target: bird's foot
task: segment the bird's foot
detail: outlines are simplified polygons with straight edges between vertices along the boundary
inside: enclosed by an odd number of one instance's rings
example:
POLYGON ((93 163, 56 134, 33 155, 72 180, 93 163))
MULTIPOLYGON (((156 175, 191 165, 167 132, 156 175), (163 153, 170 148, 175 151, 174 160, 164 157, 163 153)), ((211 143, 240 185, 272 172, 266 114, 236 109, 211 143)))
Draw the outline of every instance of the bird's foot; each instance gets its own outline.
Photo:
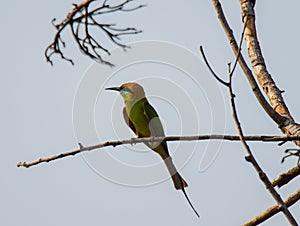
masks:
POLYGON ((132 140, 130 142, 131 146, 136 145, 137 141, 136 143, 136 139, 139 137, 135 138, 131 138, 130 140, 132 140))

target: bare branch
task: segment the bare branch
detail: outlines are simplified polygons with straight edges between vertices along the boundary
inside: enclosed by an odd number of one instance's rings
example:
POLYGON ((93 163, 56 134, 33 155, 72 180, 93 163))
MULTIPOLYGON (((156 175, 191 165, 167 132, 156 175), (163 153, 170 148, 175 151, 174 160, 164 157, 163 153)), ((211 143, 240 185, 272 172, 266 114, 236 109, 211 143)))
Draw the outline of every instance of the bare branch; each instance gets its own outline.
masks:
POLYGON ((244 25, 243 30, 241 35, 239 44, 238 49, 238 53, 237 51, 236 57, 233 68, 232 67, 232 71, 230 68, 230 64, 228 65, 229 67, 229 78, 231 78, 232 77, 237 65, 239 58, 241 54, 241 50, 243 42, 244 35, 245 31, 246 25, 244 25))
MULTIPOLYGON (((81 144, 79 144, 79 149, 74 150, 67 152, 62 153, 51 157, 45 158, 41 158, 33 162, 20 162, 16 165, 19 167, 21 166, 27 168, 40 163, 44 162, 48 162, 69 156, 73 156, 82 152, 96 150, 94 149, 99 149, 104 147, 111 146, 115 147, 120 145, 141 143, 148 142, 160 142, 164 140, 167 141, 184 141, 207 140, 221 140, 238 141, 240 140, 239 136, 229 135, 225 135, 211 134, 213 135, 208 135, 186 136, 175 136, 161 137, 135 138, 118 141, 109 141, 94 145, 85 147, 81 144)), ((300 136, 298 137, 293 137, 271 136, 245 136, 245 139, 251 141, 275 142, 282 141, 287 141, 300 140, 300 136)))
MULTIPOLYGON (((251 87, 257 99, 268 115, 279 125, 283 124, 285 121, 285 117, 283 117, 276 112, 270 105, 265 98, 260 90, 258 85, 255 79, 242 54, 241 52, 240 55, 238 59, 238 62, 241 68, 246 76, 251 87)), ((224 30, 235 56, 237 56, 239 51, 237 50, 239 49, 236 40, 230 27, 225 17, 221 4, 218 0, 212 0, 214 6, 217 14, 217 16, 224 30)))
POLYGON ((92 31, 88 28, 93 26, 93 31, 98 30, 103 32, 104 36, 108 36, 112 43, 123 48, 123 49, 128 48, 128 46, 120 42, 120 36, 137 34, 143 32, 134 28, 122 28, 114 27, 115 25, 103 23, 100 15, 117 12, 128 12, 136 10, 145 6, 146 5, 139 5, 135 7, 125 7, 134 0, 127 0, 117 5, 109 5, 106 0, 101 3, 101 1, 93 0, 84 0, 78 4, 73 4, 74 8, 67 14, 66 18, 59 23, 55 24, 56 19, 52 19, 52 24, 57 30, 52 43, 46 48, 45 53, 46 61, 53 65, 52 56, 54 55, 58 55, 63 59, 70 62, 74 66, 74 62, 69 58, 65 57, 62 48, 66 47, 65 42, 61 39, 62 33, 69 25, 71 33, 81 52, 92 59, 104 64, 111 66, 113 66, 113 64, 106 60, 105 61, 101 55, 103 53, 110 55, 109 50, 94 37, 92 31))
MULTIPOLYGON (((277 86, 275 82, 270 74, 267 69, 262 53, 259 43, 256 31, 255 18, 255 14, 253 1, 247 0, 240 0, 241 7, 242 11, 242 18, 244 23, 246 27, 245 33, 246 33, 245 39, 247 43, 248 47, 248 55, 251 62, 253 70, 260 85, 263 89, 266 95, 268 96, 269 102, 274 110, 284 119, 280 122, 278 124, 283 133, 287 135, 295 135, 300 134, 300 124, 295 122, 286 105, 282 96, 282 91, 277 86)), ((296 145, 300 146, 300 141, 295 141, 296 145)))
MULTIPOLYGON (((271 105, 267 102, 260 90, 253 76, 251 71, 247 65, 241 53, 240 53, 242 41, 240 43, 239 47, 238 47, 231 28, 230 28, 228 23, 223 12, 220 2, 217 0, 212 0, 219 20, 228 38, 230 44, 236 57, 236 61, 233 70, 230 69, 230 64, 228 64, 229 68, 229 81, 230 82, 226 83, 217 76, 215 74, 209 65, 204 55, 203 51, 201 51, 202 54, 206 63, 216 79, 224 85, 228 87, 232 108, 232 113, 238 132, 241 141, 247 153, 246 160, 251 163, 257 172, 260 178, 265 185, 267 189, 273 197, 277 202, 280 207, 280 211, 282 211, 291 225, 298 225, 292 214, 290 212, 280 196, 276 191, 273 186, 266 174, 259 165, 252 153, 251 149, 246 142, 243 133, 242 128, 237 115, 237 111, 235 105, 235 96, 233 92, 232 85, 232 80, 233 72, 236 66, 237 61, 238 61, 248 80, 251 86, 253 91, 259 102, 266 112, 279 126, 281 128, 285 125, 286 121, 286 117, 273 109, 271 105)), ((248 34, 248 17, 246 17, 244 21, 244 30, 247 36, 248 34)), ((253 8, 255 1, 241 0, 241 5, 243 1, 244 2, 249 2, 253 8)), ((293 125, 294 130, 297 126, 297 125, 293 125)), ((292 134, 290 133, 286 133, 287 135, 292 134)), ((279 144, 282 145, 283 141, 279 144)), ((293 153, 292 156, 297 154, 293 153)), ((293 133, 294 135, 298 133, 293 133)), ((250 60, 253 62, 253 59, 250 60)))
MULTIPOLYGON (((269 208, 262 213, 258 215, 244 224, 242 225, 245 226, 257 226, 257 225, 262 223, 273 216, 281 211, 281 208, 279 204, 277 204, 269 208)), ((285 200, 284 202, 287 207, 289 207, 296 203, 296 202, 300 200, 300 189, 299 189, 296 191, 286 199, 285 200)))
POLYGON ((298 176, 300 175, 300 165, 297 165, 297 166, 280 175, 272 181, 272 186, 274 187, 278 186, 279 188, 288 183, 293 179, 298 176))
MULTIPOLYGON (((285 153, 287 153, 287 155, 283 157, 281 163, 283 163, 284 162, 286 158, 293 157, 293 156, 298 157, 297 165, 298 164, 299 166, 300 160, 300 149, 299 149, 289 148, 291 149, 287 149, 286 148, 285 153)), ((295 140, 294 142, 296 142, 295 140)))
MULTIPOLYGON (((230 85, 229 82, 226 82, 219 77, 214 71, 210 65, 207 59, 202 46, 200 46, 200 51, 205 62, 208 68, 217 81, 224 85, 224 86, 228 87, 230 85)), ((242 43, 243 43, 244 32, 245 30, 245 26, 244 26, 240 41, 240 42, 237 55, 236 56, 235 63, 234 61, 234 66, 232 70, 229 68, 229 77, 231 77, 235 70, 237 65, 238 60, 240 56, 242 43)), ((230 67, 230 63, 229 62, 229 67, 230 67)))
POLYGON ((202 46, 200 46, 200 51, 205 62, 212 75, 214 76, 216 80, 225 86, 228 87, 229 83, 224 81, 224 80, 220 78, 221 77, 217 75, 212 68, 209 63, 205 54, 202 46))
POLYGON ((298 225, 295 219, 280 196, 280 195, 274 188, 270 180, 266 174, 260 166, 256 160, 249 146, 245 140, 241 124, 238 118, 237 111, 235 104, 235 96, 233 92, 232 83, 233 72, 232 74, 230 71, 229 76, 229 85, 228 87, 230 98, 232 110, 232 115, 241 141, 248 155, 245 157, 246 161, 250 162, 255 169, 262 182, 263 182, 266 187, 266 188, 277 202, 281 209, 281 210, 284 214, 291 225, 298 225))

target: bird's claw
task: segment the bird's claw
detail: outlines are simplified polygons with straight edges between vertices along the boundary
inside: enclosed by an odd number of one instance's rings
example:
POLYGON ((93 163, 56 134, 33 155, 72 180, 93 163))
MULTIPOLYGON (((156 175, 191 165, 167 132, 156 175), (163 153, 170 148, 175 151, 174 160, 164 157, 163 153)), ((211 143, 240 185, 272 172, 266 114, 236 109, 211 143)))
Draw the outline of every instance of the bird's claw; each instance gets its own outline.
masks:
POLYGON ((131 146, 136 145, 136 139, 138 138, 132 138, 130 139, 131 141, 130 142, 131 146))

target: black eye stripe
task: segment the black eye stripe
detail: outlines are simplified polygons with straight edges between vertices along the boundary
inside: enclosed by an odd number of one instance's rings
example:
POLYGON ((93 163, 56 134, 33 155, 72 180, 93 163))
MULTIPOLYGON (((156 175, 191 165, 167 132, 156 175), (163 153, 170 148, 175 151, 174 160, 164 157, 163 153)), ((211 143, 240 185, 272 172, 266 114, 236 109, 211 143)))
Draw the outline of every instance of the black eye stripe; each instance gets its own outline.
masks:
POLYGON ((122 90, 127 92, 131 92, 131 91, 128 87, 124 87, 122 90))

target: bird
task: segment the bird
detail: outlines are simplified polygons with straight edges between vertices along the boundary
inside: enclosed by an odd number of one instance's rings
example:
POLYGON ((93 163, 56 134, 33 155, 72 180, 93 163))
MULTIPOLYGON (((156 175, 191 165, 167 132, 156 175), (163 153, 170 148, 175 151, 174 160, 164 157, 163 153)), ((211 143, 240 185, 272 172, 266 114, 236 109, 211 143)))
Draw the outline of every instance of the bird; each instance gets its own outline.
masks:
MULTIPOLYGON (((125 105, 123 109, 123 116, 126 123, 128 125, 138 138, 147 137, 165 137, 164 130, 160 119, 156 111, 148 101, 145 95, 143 87, 137 83, 133 82, 125 83, 118 87, 109 87, 104 90, 109 90, 118 91, 123 98, 125 105)), ((158 142, 145 142, 145 144, 162 158, 171 176, 174 186, 176 190, 181 190, 183 193, 190 206, 197 216, 197 217, 201 217, 200 216, 192 204, 186 193, 185 188, 189 186, 187 183, 178 172, 176 169, 168 150, 167 142, 163 140, 164 141, 158 142)))

